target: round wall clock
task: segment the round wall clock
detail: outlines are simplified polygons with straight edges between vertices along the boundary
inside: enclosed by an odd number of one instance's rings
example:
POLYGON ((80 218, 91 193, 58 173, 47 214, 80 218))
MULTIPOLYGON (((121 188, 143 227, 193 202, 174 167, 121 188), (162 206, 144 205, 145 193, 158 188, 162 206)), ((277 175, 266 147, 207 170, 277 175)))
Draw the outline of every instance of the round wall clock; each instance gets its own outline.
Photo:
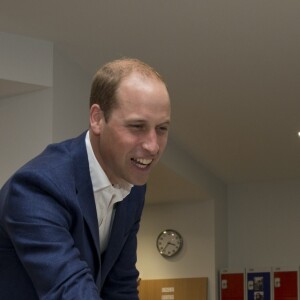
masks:
POLYGON ((157 248, 160 254, 165 257, 171 257, 177 254, 182 248, 183 244, 183 240, 181 236, 176 230, 170 229, 166 229, 159 234, 156 242, 157 248))

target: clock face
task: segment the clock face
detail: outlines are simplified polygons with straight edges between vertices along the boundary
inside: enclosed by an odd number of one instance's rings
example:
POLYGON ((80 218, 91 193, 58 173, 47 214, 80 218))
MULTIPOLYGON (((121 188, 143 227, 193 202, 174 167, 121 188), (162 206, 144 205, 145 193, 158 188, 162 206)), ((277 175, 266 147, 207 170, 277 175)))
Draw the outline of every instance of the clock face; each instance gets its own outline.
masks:
POLYGON ((178 232, 174 230, 169 229, 161 232, 157 238, 157 248, 159 252, 162 256, 169 257, 171 257, 178 253, 181 249, 183 244, 183 240, 181 236, 178 232))

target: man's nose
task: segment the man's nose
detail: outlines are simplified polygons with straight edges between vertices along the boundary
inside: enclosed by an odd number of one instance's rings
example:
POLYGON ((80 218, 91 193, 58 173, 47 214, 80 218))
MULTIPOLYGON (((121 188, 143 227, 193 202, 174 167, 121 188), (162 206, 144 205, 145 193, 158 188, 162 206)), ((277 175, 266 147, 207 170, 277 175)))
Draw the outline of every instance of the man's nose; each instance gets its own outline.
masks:
POLYGON ((147 150, 151 155, 155 155, 157 154, 159 150, 159 146, 158 141, 157 134, 155 130, 151 130, 145 137, 145 139, 143 143, 143 149, 147 150))

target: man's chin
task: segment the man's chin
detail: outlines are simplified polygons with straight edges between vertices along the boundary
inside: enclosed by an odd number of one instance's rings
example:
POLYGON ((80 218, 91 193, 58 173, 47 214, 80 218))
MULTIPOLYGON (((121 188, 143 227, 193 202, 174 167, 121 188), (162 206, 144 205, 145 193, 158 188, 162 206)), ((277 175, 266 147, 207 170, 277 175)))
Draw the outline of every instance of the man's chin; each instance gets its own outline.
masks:
POLYGON ((141 186, 146 184, 148 180, 148 176, 144 178, 138 178, 132 179, 132 184, 136 186, 141 186))

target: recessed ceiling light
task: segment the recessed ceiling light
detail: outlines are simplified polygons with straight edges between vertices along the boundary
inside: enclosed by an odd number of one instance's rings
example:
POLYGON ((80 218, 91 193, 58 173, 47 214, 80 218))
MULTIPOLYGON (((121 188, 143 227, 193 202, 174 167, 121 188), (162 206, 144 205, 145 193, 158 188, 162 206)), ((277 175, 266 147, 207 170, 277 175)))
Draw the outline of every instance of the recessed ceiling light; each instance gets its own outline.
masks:
POLYGON ((300 138, 300 132, 299 130, 298 135, 300 138))

